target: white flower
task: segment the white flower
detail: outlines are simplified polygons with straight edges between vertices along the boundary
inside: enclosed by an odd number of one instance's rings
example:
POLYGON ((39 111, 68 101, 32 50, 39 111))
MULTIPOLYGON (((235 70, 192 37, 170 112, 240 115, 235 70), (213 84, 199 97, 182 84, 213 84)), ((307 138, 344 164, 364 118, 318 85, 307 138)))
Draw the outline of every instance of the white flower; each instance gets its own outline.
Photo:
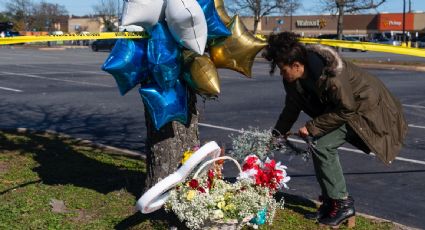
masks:
POLYGON ((251 169, 244 171, 240 173, 238 178, 237 178, 238 180, 249 179, 254 179, 257 174, 258 174, 258 170, 256 169, 251 169))
POLYGON ((219 209, 215 210, 214 209, 212 219, 216 220, 224 218, 224 213, 219 209))
POLYGON ((281 164, 281 162, 277 162, 275 168, 275 169, 279 170, 284 171, 287 169, 287 166, 281 164))
POLYGON ((254 158, 256 160, 255 163, 257 165, 261 165, 262 163, 260 159, 259 159, 257 155, 251 154, 252 155, 247 155, 249 156, 245 157, 244 162, 246 162, 249 160, 247 159, 254 158))

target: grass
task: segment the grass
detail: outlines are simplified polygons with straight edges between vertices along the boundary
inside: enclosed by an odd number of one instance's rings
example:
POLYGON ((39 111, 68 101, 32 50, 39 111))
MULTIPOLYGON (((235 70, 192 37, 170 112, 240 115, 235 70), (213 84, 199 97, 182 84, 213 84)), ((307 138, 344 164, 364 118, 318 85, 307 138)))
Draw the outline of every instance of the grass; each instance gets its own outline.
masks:
MULTIPOLYGON (((183 228, 182 224, 172 215, 162 212, 158 212, 148 215, 143 215, 135 211, 134 206, 135 202, 142 194, 146 167, 143 160, 113 154, 83 144, 76 140, 43 133, 28 133, 4 132, 0 131, 0 229, 159 229, 167 229, 169 224, 183 228)), ((318 229, 319 225, 303 218, 303 214, 314 210, 314 203, 285 193, 286 209, 278 211, 273 226, 264 226, 260 229, 318 229)), ((390 223, 377 223, 358 216, 355 229, 397 229, 390 223)))

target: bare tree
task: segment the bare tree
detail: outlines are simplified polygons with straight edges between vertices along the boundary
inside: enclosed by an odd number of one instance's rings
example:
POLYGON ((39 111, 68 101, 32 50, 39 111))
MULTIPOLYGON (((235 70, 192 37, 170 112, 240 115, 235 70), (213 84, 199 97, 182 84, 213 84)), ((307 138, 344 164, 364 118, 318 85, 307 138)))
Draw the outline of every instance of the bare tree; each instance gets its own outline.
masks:
POLYGON ((254 17, 254 28, 253 32, 256 33, 258 25, 263 17, 273 14, 288 14, 289 12, 293 12, 299 8, 300 4, 299 0, 228 0, 228 7, 231 12, 236 13, 241 15, 252 16, 254 17))
POLYGON ((323 5, 323 9, 332 13, 338 14, 338 18, 337 29, 338 39, 341 40, 343 35, 343 18, 345 13, 356 13, 361 12, 366 10, 375 9, 387 1, 385 0, 321 0, 323 5))
POLYGON ((100 16, 101 23, 103 23, 105 27, 105 31, 109 32, 114 31, 118 28, 116 28, 116 22, 117 24, 119 18, 118 13, 119 15, 119 9, 121 1, 111 0, 99 0, 97 4, 93 6, 93 9, 95 13, 99 18, 100 16))
POLYGON ((0 22, 7 22, 11 20, 11 18, 5 13, 7 12, 0 12, 0 22))
POLYGON ((65 7, 65 6, 62 5, 49 3, 43 1, 40 3, 35 5, 32 12, 33 23, 32 28, 40 31, 44 30, 48 31, 52 31, 55 30, 55 24, 60 22, 60 18, 68 14, 68 12, 65 7))
POLYGON ((30 27, 32 23, 31 12, 32 7, 33 9, 33 3, 29 0, 9 0, 9 1, 5 3, 6 12, 8 17, 11 18, 14 24, 14 29, 17 30, 28 30, 30 27))

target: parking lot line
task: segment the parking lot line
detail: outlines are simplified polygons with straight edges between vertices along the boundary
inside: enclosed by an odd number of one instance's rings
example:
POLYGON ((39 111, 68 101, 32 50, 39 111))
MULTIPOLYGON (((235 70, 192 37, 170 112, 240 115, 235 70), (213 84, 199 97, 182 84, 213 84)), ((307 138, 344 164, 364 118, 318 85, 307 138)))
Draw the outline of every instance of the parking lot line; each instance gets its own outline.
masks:
POLYGON ((415 105, 403 104, 403 106, 408 107, 414 108, 425 109, 425 106, 415 105))
POLYGON ((16 92, 24 92, 21 90, 15 89, 4 87, 0 87, 1 90, 11 91, 16 92))
POLYGON ((107 85, 103 84, 86 82, 82 81, 77 81, 62 79, 54 78, 50 78, 37 75, 29 74, 12 73, 8 72, 1 72, 1 74, 11 76, 18 76, 22 77, 35 78, 39 79, 57 81, 71 83, 78 84, 95 86, 111 88, 116 86, 107 85))
POLYGON ((419 126, 411 124, 410 124, 407 126, 414 128, 425 129, 425 126, 419 126))
MULTIPOLYGON (((101 71, 78 71, 68 72, 70 71, 65 72, 61 72, 57 71, 59 72, 49 72, 33 73, 35 72, 29 73, 18 73, 21 74, 32 75, 36 74, 47 75, 51 75, 68 74, 81 74, 104 75, 109 75, 105 72, 101 71)), ((10 75, 8 74, 6 74, 0 73, 0 76, 6 75, 10 75)))
MULTIPOLYGON (((108 75, 109 77, 109 74, 103 71, 75 71, 71 72, 44 72, 39 74, 47 75, 64 74, 89 74, 104 75, 108 75)), ((27 73, 30 74, 32 73, 27 73)))
MULTIPOLYGON (((200 127, 201 126, 210 128, 221 129, 219 130, 231 131, 235 132, 242 133, 242 130, 235 129, 226 127, 213 125, 204 123, 198 123, 200 127)), ((401 161, 412 163, 416 164, 425 165, 425 161, 415 160, 416 159, 411 159, 400 157, 396 157, 396 160, 401 161)), ((357 153, 361 153, 365 154, 361 151, 356 149, 347 148, 345 147, 341 147, 337 149, 343 150, 349 152, 357 153)), ((291 138, 287 138, 291 141, 303 144, 305 144, 306 143, 302 140, 295 139, 291 138)), ((370 155, 374 156, 376 155, 372 153, 370 155)))

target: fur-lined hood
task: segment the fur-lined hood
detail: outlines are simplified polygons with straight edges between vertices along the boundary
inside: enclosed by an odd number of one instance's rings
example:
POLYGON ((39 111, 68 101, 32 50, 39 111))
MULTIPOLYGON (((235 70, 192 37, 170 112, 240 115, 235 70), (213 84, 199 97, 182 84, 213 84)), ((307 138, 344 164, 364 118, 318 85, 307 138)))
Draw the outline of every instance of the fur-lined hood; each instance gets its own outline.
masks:
POLYGON ((342 71, 344 66, 343 61, 339 54, 332 48, 331 47, 318 44, 309 44, 311 45, 306 45, 307 52, 308 51, 313 52, 321 56, 326 63, 324 68, 323 71, 327 76, 332 77, 339 75, 342 71))

